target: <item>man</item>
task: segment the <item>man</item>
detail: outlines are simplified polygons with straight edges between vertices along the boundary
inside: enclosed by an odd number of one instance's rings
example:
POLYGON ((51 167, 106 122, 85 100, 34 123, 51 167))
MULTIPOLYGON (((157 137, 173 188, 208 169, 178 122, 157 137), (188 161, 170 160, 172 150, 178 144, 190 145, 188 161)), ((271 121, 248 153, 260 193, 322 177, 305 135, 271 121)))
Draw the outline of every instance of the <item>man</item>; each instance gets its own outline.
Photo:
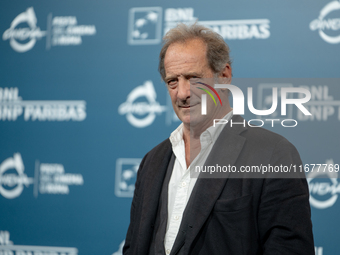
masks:
POLYGON ((213 119, 222 119, 229 122, 244 123, 240 116, 233 116, 228 99, 228 91, 220 88, 216 91, 221 99, 221 105, 217 107, 210 97, 206 101, 207 114, 201 115, 203 87, 209 88, 209 78, 230 83, 232 75, 231 63, 229 57, 229 48, 221 37, 211 30, 196 24, 189 26, 181 24, 168 32, 164 38, 164 45, 161 51, 159 68, 162 78, 166 82, 174 110, 182 123, 169 138, 157 146, 144 157, 139 168, 131 210, 131 220, 122 254, 238 254, 314 254, 314 247, 310 214, 308 186, 304 178, 279 179, 269 178, 234 178, 232 172, 219 178, 190 178, 190 169, 194 166, 218 165, 222 166, 231 165, 238 169, 242 166, 261 165, 300 165, 301 161, 296 148, 283 137, 261 128, 244 127, 243 125, 213 125, 213 119))

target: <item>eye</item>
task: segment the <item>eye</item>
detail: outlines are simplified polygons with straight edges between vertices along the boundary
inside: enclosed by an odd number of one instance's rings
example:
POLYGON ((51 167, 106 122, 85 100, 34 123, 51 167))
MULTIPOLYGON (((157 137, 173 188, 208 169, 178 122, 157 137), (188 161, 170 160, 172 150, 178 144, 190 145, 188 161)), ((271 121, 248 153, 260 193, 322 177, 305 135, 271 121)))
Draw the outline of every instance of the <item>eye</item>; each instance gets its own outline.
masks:
POLYGON ((177 80, 175 79, 170 79, 172 80, 168 80, 167 83, 168 87, 172 88, 176 87, 177 83, 177 80))
POLYGON ((197 82, 199 81, 199 77, 195 76, 194 76, 190 78, 190 83, 193 85, 199 85, 197 82))

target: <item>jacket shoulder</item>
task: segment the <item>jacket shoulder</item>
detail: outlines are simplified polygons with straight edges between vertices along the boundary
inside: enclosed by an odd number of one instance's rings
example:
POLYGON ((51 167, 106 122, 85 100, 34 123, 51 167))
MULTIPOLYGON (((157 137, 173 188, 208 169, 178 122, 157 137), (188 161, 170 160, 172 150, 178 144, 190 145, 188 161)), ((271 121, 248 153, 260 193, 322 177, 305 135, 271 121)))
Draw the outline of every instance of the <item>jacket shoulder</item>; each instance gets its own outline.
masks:
POLYGON ((160 143, 148 152, 147 155, 151 156, 163 153, 169 149, 169 146, 171 149, 171 143, 168 137, 167 139, 166 139, 160 143))
POLYGON ((171 143, 169 139, 167 139, 162 142, 149 151, 144 157, 140 165, 138 172, 140 173, 144 166, 157 165, 165 158, 167 158, 171 156, 172 150, 171 143))
POLYGON ((261 127, 248 127, 246 131, 245 131, 241 134, 240 135, 246 138, 248 143, 252 144, 254 147, 273 148, 279 146, 295 148, 295 146, 287 139, 281 135, 261 127))

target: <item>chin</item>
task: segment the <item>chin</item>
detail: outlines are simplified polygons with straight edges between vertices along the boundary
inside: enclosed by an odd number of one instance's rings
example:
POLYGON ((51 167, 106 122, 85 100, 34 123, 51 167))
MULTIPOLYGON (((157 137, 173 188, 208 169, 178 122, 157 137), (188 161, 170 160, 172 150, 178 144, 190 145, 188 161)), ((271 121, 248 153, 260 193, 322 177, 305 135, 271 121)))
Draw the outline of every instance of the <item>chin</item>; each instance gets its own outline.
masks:
POLYGON ((189 115, 185 116, 178 116, 179 118, 183 123, 183 124, 188 125, 190 124, 191 119, 189 115))
POLYGON ((190 125, 191 127, 195 127, 203 124, 204 122, 204 118, 201 117, 203 116, 191 116, 190 121, 190 125))

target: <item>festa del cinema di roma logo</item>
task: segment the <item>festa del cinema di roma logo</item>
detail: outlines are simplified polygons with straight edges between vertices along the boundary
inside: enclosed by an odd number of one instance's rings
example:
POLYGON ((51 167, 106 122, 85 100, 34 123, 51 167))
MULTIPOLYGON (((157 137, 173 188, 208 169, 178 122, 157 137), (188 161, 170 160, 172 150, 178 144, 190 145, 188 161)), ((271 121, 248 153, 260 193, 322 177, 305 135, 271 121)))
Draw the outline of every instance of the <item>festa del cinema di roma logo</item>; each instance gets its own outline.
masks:
POLYGON ((11 46, 15 51, 20 52, 25 52, 33 48, 37 40, 42 38, 42 37, 46 36, 46 31, 41 31, 39 26, 37 28, 37 19, 33 7, 30 7, 24 12, 18 15, 12 22, 9 29, 6 30, 3 34, 3 40, 9 40, 11 46), (22 23, 27 23, 28 27, 21 28, 17 28, 17 26, 22 23), (23 41, 27 41, 26 43, 22 43, 23 41))
POLYGON ((47 31, 42 31, 37 25, 37 18, 33 7, 29 7, 26 11, 21 13, 17 16, 14 19, 11 23, 9 28, 3 33, 2 38, 4 41, 9 40, 9 44, 16 52, 23 53, 32 49, 38 40, 46 36, 46 49, 49 50, 53 46, 61 46, 78 45, 82 44, 82 36, 92 36, 96 34, 96 27, 93 25, 78 25, 76 16, 58 16, 52 17, 52 13, 49 14, 47 18, 47 31))
POLYGON ((28 177, 25 172, 25 167, 20 153, 15 153, 13 156, 6 159, 0 164, 0 195, 7 199, 13 199, 18 197, 22 194, 24 187, 28 188, 30 184, 34 184, 33 193, 36 199, 39 194, 53 194, 68 195, 70 192, 69 186, 75 185, 82 186, 84 182, 82 174, 65 173, 64 165, 53 163, 39 163, 39 161, 35 162, 35 177, 28 177))
POLYGON ((16 153, 12 158, 7 159, 0 164, 0 194, 6 198, 11 199, 18 197, 22 193, 24 186, 28 187, 29 185, 33 183, 33 178, 29 178, 24 172, 25 168, 20 154, 16 153), (16 174, 13 173, 7 174, 5 172, 10 170, 15 168, 16 174), (10 187, 10 189, 6 189, 4 186, 10 187))
POLYGON ((340 30, 340 18, 328 18, 326 17, 332 15, 334 11, 339 11, 337 12, 339 15, 340 5, 340 1, 332 1, 322 8, 320 12, 319 17, 311 22, 310 25, 310 29, 313 31, 318 30, 320 37, 325 41, 331 44, 335 44, 340 43, 340 35, 334 35, 335 31, 336 31, 340 30))

